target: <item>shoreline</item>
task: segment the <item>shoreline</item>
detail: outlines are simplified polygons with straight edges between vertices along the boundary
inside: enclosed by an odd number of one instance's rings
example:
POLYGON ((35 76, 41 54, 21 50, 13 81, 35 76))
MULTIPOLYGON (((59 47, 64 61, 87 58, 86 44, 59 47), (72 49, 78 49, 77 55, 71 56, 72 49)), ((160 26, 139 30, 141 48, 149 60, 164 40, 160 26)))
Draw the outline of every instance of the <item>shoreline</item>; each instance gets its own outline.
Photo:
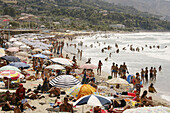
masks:
MULTIPOLYGON (((148 92, 148 96, 152 96, 153 102, 154 100, 154 105, 158 106, 161 105, 167 107, 169 107, 170 109, 170 102, 169 104, 170 101, 168 101, 165 99, 161 97, 162 96, 154 93, 154 94, 148 92)), ((63 53, 65 53, 62 55, 68 54, 71 60, 73 55, 74 54, 76 56, 78 65, 81 66, 79 65, 85 64, 86 61, 84 60, 80 60, 77 58, 77 54, 75 53, 72 53, 63 49, 63 53)), ((102 73, 99 77, 97 74, 95 69, 94 73, 95 73, 96 80, 102 80, 100 79, 107 80, 107 76, 102 76, 105 75, 109 75, 107 74, 111 75, 110 74, 109 72, 106 72, 102 70, 102 73)), ((146 86, 144 86, 141 90, 142 93, 144 90, 148 90, 146 86)), ((67 38, 66 40, 64 39, 65 42, 68 42, 67 38)), ((78 37, 80 36, 76 36, 76 38, 78 37)), ((82 59, 84 58, 86 57, 82 57, 82 59)))

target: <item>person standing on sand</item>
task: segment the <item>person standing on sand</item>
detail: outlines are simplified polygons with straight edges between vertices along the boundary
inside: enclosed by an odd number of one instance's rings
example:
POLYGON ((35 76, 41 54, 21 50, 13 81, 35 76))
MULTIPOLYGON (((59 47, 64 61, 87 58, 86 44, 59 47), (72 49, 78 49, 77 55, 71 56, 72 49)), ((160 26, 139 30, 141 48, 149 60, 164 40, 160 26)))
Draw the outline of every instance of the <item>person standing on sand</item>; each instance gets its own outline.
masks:
POLYGON ((151 67, 150 72, 150 81, 153 81, 153 67, 151 67))
POLYGON ((142 67, 141 72, 141 78, 144 84, 144 80, 145 72, 142 67))
POLYGON ((117 78, 118 70, 119 70, 118 65, 117 63, 115 67, 114 77, 117 78))
POLYGON ((145 75, 146 83, 148 83, 148 67, 146 67, 145 70, 145 75))
POLYGON ((156 76, 157 72, 156 67, 154 67, 153 72, 153 80, 156 81, 156 76))
POLYGON ((126 65, 125 62, 124 62, 122 66, 122 71, 123 75, 126 75, 126 71, 128 74, 128 70, 126 65))
POLYGON ((101 68, 103 64, 102 63, 100 59, 99 61, 97 70, 97 74, 100 75, 101 75, 101 68))
POLYGON ((80 49, 78 47, 77 49, 77 58, 78 58, 80 53, 80 49))
POLYGON ((112 63, 111 70, 111 75, 113 78, 113 74, 115 71, 115 63, 112 63))
POLYGON ((80 61, 82 58, 82 53, 83 51, 81 49, 80 54, 80 61))
POLYGON ((159 67, 159 71, 163 70, 162 69, 161 64, 159 67))

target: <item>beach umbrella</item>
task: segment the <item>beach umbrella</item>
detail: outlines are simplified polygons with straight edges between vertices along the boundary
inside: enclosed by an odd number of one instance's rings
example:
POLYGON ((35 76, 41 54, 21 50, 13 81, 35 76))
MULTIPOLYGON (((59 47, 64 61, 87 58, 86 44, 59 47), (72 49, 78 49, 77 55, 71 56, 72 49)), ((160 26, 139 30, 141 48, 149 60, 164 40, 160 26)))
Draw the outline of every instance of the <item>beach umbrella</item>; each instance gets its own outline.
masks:
POLYGON ((83 64, 85 65, 81 65, 80 68, 85 69, 97 69, 97 66, 93 64, 83 64))
POLYGON ((59 70, 64 70, 65 68, 63 66, 56 64, 52 65, 50 65, 46 67, 46 69, 50 69, 59 70))
POLYGON ((97 90, 95 88, 88 84, 83 84, 81 87, 79 92, 78 93, 77 99, 78 99, 84 96, 94 94, 97 90))
POLYGON ((20 62, 20 59, 18 57, 12 56, 5 56, 1 57, 2 59, 12 62, 20 62))
POLYGON ((17 56, 21 56, 26 57, 31 56, 26 52, 20 52, 16 53, 17 56))
POLYGON ((12 44, 15 46, 19 46, 24 45, 22 44, 24 43, 20 42, 17 41, 12 44))
POLYGON ((25 45, 21 46, 20 45, 20 49, 30 49, 30 47, 25 45))
POLYGON ((54 58, 50 60, 53 61, 53 62, 65 65, 71 65, 72 66, 73 65, 73 61, 69 60, 71 59, 59 58, 54 58))
POLYGON ((45 55, 41 54, 36 54, 31 56, 34 56, 32 57, 44 58, 49 58, 45 55))
POLYGON ((34 52, 42 52, 42 49, 38 48, 31 50, 34 52))
POLYGON ((19 48, 17 47, 13 47, 6 49, 6 50, 10 52, 15 52, 19 51, 19 48))
POLYGON ((0 71, 0 76, 4 78, 6 77, 7 78, 11 78, 13 80, 18 80, 16 79, 21 78, 25 76, 23 75, 19 72, 12 70, 6 70, 4 71, 0 71))
POLYGON ((62 75, 58 76, 50 81, 49 83, 53 86, 60 88, 70 88, 78 84, 80 84, 79 80, 74 77, 71 75, 62 75))
POLYGON ((71 95, 75 97, 77 97, 79 92, 82 85, 83 84, 80 84, 76 85, 71 88, 69 88, 66 92, 67 95, 71 95))
POLYGON ((122 112, 125 113, 170 113, 170 108, 165 107, 161 106, 156 106, 154 107, 141 107, 129 109, 127 109, 124 111, 122 112))
POLYGON ((2 53, 1 54, 0 52, 0 57, 2 57, 6 55, 2 53))
POLYGON ((14 71, 21 72, 18 68, 13 66, 7 66, 9 65, 5 66, 4 66, 0 68, 0 71, 13 70, 14 71))
POLYGON ((99 95, 86 95, 88 96, 84 96, 80 98, 75 102, 74 101, 73 106, 77 106, 86 104, 92 106, 103 106, 107 104, 110 104, 111 102, 111 100, 106 97, 99 95))
POLYGON ((14 66, 18 68, 20 68, 27 69, 31 67, 27 64, 23 62, 14 62, 9 64, 10 66, 14 66))
POLYGON ((46 50, 41 53, 44 54, 48 55, 52 54, 50 51, 46 50))
POLYGON ((111 85, 121 84, 122 85, 129 85, 129 84, 125 79, 119 78, 115 78, 111 79, 105 82, 108 83, 111 85))
POLYGON ((0 52, 1 54, 5 54, 5 53, 4 49, 1 49, 0 47, 0 52))
POLYGON ((9 42, 12 42, 17 41, 17 38, 13 38, 9 39, 9 42))

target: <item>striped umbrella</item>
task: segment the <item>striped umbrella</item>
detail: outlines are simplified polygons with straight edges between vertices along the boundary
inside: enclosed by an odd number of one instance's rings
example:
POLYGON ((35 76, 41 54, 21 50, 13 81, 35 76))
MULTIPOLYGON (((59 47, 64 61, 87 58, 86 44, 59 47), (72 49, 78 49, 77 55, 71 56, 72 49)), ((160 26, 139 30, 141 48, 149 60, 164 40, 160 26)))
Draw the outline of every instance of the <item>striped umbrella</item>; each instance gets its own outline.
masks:
POLYGON ((13 70, 14 71, 21 72, 18 68, 13 66, 7 66, 9 65, 5 66, 4 66, 0 68, 0 71, 13 70))
POLYGON ((13 80, 17 80, 19 78, 23 78, 25 76, 20 73, 16 71, 10 70, 6 70, 8 71, 1 71, 0 74, 1 79, 2 78, 6 77, 7 78, 11 78, 13 80))
POLYGON ((60 88, 70 88, 78 84, 80 84, 79 80, 74 77, 71 75, 61 75, 51 80, 49 83, 53 86, 60 88))
POLYGON ((71 95, 75 97, 77 97, 79 92, 82 85, 83 84, 79 84, 77 85, 76 85, 66 91, 67 96, 68 95, 71 95))
POLYGON ((84 96, 79 99, 74 103, 73 102, 73 106, 83 105, 86 104, 92 106, 103 106, 107 104, 110 104, 111 102, 111 100, 106 97, 99 95, 87 95, 89 96, 84 96))

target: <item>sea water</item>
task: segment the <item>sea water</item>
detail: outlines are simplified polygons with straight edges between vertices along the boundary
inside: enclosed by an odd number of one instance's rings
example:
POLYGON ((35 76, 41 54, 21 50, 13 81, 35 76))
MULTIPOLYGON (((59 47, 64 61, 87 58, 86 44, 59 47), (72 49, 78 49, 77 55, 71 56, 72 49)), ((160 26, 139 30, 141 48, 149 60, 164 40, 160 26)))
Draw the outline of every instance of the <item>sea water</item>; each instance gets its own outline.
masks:
POLYGON ((157 79, 154 85, 160 96, 165 99, 169 101, 170 101, 170 32, 142 32, 140 33, 115 33, 105 34, 107 33, 84 36, 80 36, 76 39, 69 43, 77 44, 81 41, 83 42, 83 46, 78 46, 75 49, 72 45, 72 47, 66 47, 65 49, 68 51, 76 54, 77 53, 77 48, 83 51, 83 60, 87 61, 88 57, 89 58, 93 59, 91 60, 92 64, 98 65, 98 61, 101 60, 103 64, 102 69, 102 71, 104 71, 108 73, 108 75, 103 75, 106 76, 110 75, 111 66, 113 62, 119 65, 119 66, 125 62, 127 63, 129 73, 135 75, 136 72, 141 72, 141 68, 143 68, 148 67, 150 70, 150 67, 156 67, 157 71, 160 64, 162 66, 162 70, 161 72, 157 72, 157 79), (130 51, 130 45, 134 45, 131 47, 135 48, 139 47, 140 51, 139 52, 135 51, 130 51), (105 50, 103 54, 100 50, 105 47, 107 48, 109 46, 113 47, 109 50, 105 50), (117 43, 120 51, 119 53, 114 53, 118 49, 115 47, 115 43, 117 43), (105 61, 105 59, 107 56, 109 60, 105 61), (94 45, 91 49, 90 45, 92 44, 94 45), (148 46, 153 46, 151 50, 148 46), (112 55, 110 59, 109 54, 112 53, 112 55), (159 44, 160 48, 158 49, 157 47, 159 44), (125 46, 126 50, 122 50, 125 46), (142 52, 142 48, 143 46, 144 50, 142 52), (153 48, 154 44, 156 48, 153 48), (100 47, 99 45, 100 42, 100 47))

